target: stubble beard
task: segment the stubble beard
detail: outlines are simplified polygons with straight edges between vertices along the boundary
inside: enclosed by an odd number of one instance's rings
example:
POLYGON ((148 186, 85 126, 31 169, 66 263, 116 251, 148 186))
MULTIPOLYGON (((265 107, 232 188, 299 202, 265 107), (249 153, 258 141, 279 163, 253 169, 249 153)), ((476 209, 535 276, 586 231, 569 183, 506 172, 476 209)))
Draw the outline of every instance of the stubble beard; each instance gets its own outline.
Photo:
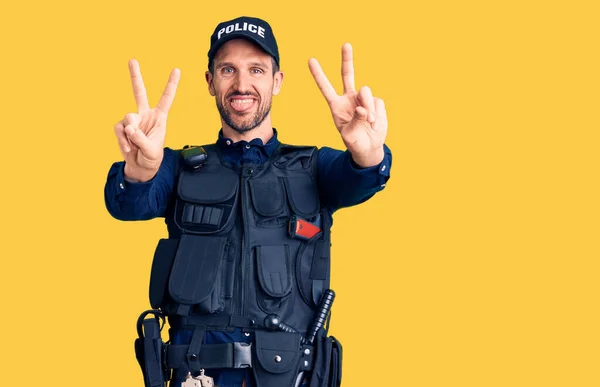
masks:
MULTIPOLYGON (((234 119, 235 112, 230 112, 222 102, 222 99, 218 96, 216 96, 216 104, 221 117, 225 124, 238 133, 241 134, 248 132, 259 126, 270 112, 272 99, 270 97, 264 104, 260 105, 255 113, 250 120, 243 118, 236 123, 234 119)), ((251 94, 234 93, 228 96, 227 100, 235 95, 241 96, 246 95, 250 96, 251 94)))

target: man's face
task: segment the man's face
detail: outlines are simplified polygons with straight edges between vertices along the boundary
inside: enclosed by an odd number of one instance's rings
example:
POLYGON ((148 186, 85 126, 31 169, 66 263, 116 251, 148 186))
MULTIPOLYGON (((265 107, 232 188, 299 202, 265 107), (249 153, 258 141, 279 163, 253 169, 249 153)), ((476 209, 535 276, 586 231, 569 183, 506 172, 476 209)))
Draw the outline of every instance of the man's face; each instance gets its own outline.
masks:
POLYGON ((283 76, 279 71, 273 74, 272 57, 254 44, 244 39, 234 39, 224 44, 218 51, 214 58, 214 67, 213 74, 205 73, 211 95, 215 96, 217 107, 224 122, 238 133, 243 133, 253 129, 261 124, 270 112, 272 95, 278 94, 283 76))

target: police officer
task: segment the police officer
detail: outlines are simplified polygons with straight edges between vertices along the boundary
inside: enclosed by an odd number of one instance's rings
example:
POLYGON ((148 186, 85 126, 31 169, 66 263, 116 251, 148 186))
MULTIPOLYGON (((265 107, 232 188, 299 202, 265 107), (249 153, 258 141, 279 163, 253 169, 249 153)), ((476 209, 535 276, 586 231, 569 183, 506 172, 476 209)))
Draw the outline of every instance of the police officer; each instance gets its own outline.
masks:
MULTIPOLYGON (((270 25, 259 18, 240 17, 219 24, 211 37, 206 76, 209 93, 215 98, 222 126, 215 144, 174 150, 164 146, 167 118, 180 77, 180 70, 174 69, 157 106, 150 108, 138 63, 133 59, 128 64, 138 112, 127 114, 114 128, 124 161, 112 164, 105 187, 105 204, 111 215, 119 220, 144 220, 164 216, 170 238, 159 241, 153 261, 150 285, 150 304, 169 318, 169 344, 157 351, 141 341, 137 349, 147 385, 156 385, 156 375, 172 380, 170 385, 179 387, 188 377, 198 375, 211 377, 219 387, 247 386, 272 387, 293 386, 299 373, 303 374, 304 386, 338 386, 341 372, 340 345, 326 335, 322 328, 313 346, 302 340, 315 318, 318 304, 329 285, 329 266, 330 228, 334 211, 363 202, 384 188, 390 175, 391 151, 384 145, 387 129, 387 118, 383 100, 374 97, 367 86, 355 90, 352 48, 349 43, 342 46, 342 76, 344 92, 338 96, 316 59, 310 59, 309 68, 331 111, 334 123, 347 149, 343 151, 330 148, 296 147, 280 143, 270 115, 272 97, 279 93, 283 80, 277 44, 270 25), (150 352, 159 357, 157 361, 148 359, 150 352), (279 323, 292 328, 287 332, 279 323)), ((314 125, 302 111, 297 116, 309 125, 314 125)))

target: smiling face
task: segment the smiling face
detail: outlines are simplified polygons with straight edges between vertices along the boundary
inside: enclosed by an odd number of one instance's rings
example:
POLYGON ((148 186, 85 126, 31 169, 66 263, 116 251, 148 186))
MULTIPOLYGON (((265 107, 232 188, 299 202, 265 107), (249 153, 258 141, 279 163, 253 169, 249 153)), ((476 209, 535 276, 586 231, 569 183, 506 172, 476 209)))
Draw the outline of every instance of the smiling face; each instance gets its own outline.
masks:
POLYGON ((257 128, 272 130, 270 112, 272 95, 278 95, 284 74, 279 71, 273 72, 273 61, 271 56, 265 52, 258 46, 244 39, 236 39, 226 42, 214 56, 212 74, 209 70, 206 74, 210 94, 215 97, 218 110, 221 116, 224 131, 229 128, 238 133, 243 134, 257 128))

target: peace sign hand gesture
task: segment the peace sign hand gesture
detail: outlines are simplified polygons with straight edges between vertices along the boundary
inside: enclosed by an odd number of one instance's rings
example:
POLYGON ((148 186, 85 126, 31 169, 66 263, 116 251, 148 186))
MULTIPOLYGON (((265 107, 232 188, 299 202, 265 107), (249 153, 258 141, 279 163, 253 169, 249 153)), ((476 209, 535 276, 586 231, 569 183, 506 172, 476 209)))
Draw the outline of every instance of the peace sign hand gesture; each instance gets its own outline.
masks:
POLYGON ((338 95, 326 76, 317 60, 313 58, 309 60, 309 66, 311 73, 329 106, 336 126, 347 148, 351 152, 353 160, 361 167, 370 167, 378 164, 383 160, 384 154, 383 146, 387 131, 387 117, 383 99, 373 97, 371 90, 367 86, 363 86, 357 94, 355 89, 352 47, 348 42, 342 46, 342 77, 344 89, 343 95, 338 95))
POLYGON ((163 157, 163 149, 166 132, 166 127, 168 112, 173 102, 180 77, 180 69, 174 69, 171 73, 166 87, 156 107, 150 109, 143 80, 138 62, 133 58, 129 63, 129 68, 134 95, 139 113, 130 113, 117 123, 114 128, 121 152, 125 160, 125 179, 134 182, 146 182, 153 178, 160 167, 163 157))

